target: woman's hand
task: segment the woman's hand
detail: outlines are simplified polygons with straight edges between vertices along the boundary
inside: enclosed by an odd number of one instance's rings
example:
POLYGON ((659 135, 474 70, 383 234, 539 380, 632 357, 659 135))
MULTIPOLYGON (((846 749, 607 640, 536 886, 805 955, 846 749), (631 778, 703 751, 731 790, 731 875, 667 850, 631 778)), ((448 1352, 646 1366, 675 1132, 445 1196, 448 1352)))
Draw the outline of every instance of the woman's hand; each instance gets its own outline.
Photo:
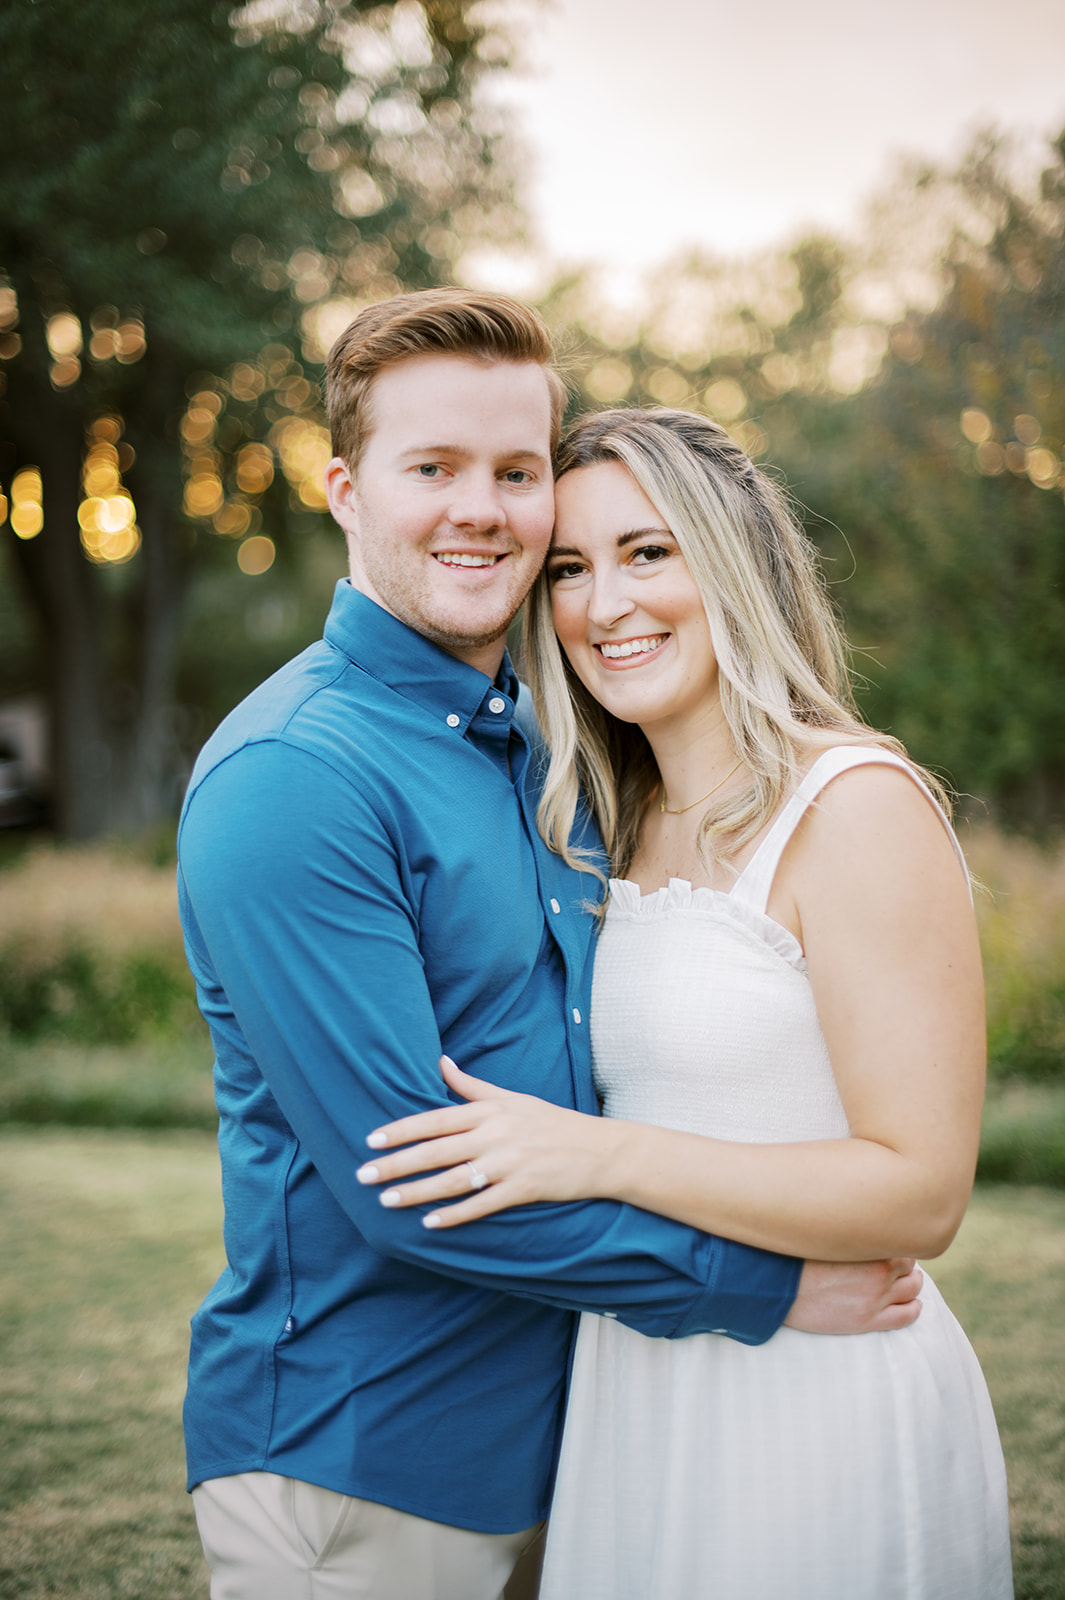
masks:
POLYGON ((384 1206, 399 1207, 467 1197, 422 1219, 426 1227, 452 1227, 510 1207, 541 1201, 565 1201, 603 1195, 613 1152, 627 1125, 568 1110, 528 1095, 508 1091, 468 1075, 444 1055, 440 1067, 447 1085, 468 1102, 406 1118, 371 1132, 366 1141, 374 1150, 407 1147, 362 1166, 355 1175, 364 1184, 389 1183, 380 1200, 384 1206), (397 1180, 431 1169, 433 1176, 397 1186, 397 1180))

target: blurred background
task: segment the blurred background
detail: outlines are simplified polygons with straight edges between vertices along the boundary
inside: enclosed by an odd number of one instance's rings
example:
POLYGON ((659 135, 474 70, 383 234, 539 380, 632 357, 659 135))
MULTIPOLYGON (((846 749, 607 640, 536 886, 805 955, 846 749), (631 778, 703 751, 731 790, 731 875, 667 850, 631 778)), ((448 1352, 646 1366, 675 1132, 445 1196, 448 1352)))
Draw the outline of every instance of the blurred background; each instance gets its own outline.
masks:
POLYGON ((886 13, 834 0, 746 9, 698 0, 349 0, 151 0, 8 0, 0 18, 0 1119, 5 1151, 12 1373, 0 1511, 15 1532, 0 1594, 201 1594, 203 1577, 175 1479, 184 1320, 219 1266, 209 1057, 182 960, 173 886, 173 828, 191 761, 220 718, 261 679, 318 635, 345 553, 323 503, 322 357, 360 307, 405 288, 455 282, 507 290, 538 304, 558 334, 576 411, 625 402, 692 406, 714 416, 786 484, 815 542, 852 641, 861 709, 955 788, 964 846, 980 879, 992 1078, 974 1217, 941 1274, 988 1367, 1012 1458, 1020 1596, 1065 1596, 1065 1384, 1052 1336, 1065 1310, 1065 139, 1065 7, 1034 0, 1013 20, 987 0, 900 0, 886 13))

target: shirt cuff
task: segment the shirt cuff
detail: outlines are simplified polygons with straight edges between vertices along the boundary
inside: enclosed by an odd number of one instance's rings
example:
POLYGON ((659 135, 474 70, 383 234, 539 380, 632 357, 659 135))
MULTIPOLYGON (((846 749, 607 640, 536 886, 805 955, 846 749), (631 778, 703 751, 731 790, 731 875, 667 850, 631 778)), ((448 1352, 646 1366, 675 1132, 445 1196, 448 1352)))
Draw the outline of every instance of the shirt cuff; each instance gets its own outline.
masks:
POLYGON ((681 1320, 672 1337, 708 1332, 725 1335, 749 1346, 766 1342, 781 1326, 797 1294, 803 1264, 802 1260, 761 1250, 726 1239, 715 1239, 712 1271, 706 1288, 681 1320))

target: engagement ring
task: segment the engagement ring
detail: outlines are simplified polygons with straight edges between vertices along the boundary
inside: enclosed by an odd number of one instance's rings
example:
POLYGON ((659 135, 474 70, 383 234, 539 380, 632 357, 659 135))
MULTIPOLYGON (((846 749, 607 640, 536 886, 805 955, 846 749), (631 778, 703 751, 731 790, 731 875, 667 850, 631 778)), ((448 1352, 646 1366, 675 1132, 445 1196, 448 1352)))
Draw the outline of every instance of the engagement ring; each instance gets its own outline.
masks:
POLYGON ((478 1190, 488 1184, 489 1180, 487 1176, 476 1167, 472 1161, 466 1161, 465 1164, 469 1170, 470 1174, 470 1185, 471 1189, 478 1190))

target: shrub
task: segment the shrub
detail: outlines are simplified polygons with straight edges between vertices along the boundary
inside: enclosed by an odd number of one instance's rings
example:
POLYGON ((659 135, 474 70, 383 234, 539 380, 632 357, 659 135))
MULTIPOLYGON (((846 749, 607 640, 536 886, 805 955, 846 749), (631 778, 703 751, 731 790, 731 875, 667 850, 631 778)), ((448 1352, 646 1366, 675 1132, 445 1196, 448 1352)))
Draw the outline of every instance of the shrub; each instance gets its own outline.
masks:
POLYGON ((0 878, 0 1028, 21 1039, 55 1036, 91 1043, 126 1042, 148 1032, 186 1026, 195 1015, 194 990, 184 960, 172 868, 157 868, 112 848, 60 849, 39 847, 27 853, 0 878))
POLYGON ((1050 1081, 1065 1079, 1065 849, 1060 844, 1050 847, 983 827, 962 836, 969 863, 985 887, 975 893, 987 987, 989 1063, 992 1075, 1050 1081))

